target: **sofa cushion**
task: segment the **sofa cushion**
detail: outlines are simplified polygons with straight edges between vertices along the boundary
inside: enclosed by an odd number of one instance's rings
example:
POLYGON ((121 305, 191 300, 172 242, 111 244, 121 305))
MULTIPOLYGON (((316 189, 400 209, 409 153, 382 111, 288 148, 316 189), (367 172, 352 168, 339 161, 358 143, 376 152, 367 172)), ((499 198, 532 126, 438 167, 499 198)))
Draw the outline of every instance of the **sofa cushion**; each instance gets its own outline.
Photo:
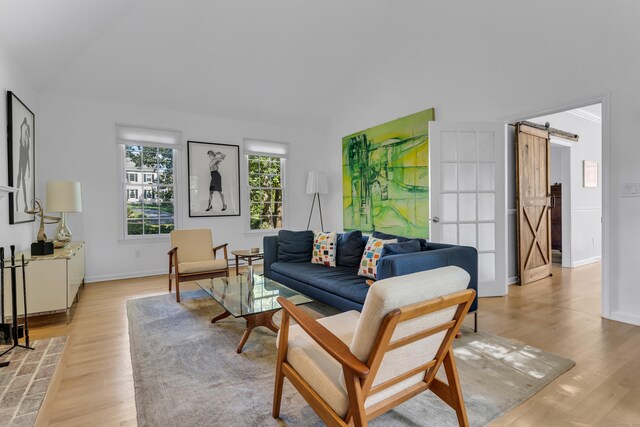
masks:
POLYGON ((384 245, 391 243, 397 243, 397 239, 383 240, 370 235, 361 259, 358 275, 373 279, 377 279, 377 265, 381 255, 384 245))
POLYGON ((381 254, 381 258, 386 256, 403 254, 416 252, 420 252, 420 245, 418 241, 414 239, 409 241, 395 243, 391 243, 384 245, 381 254))
POLYGON ((364 250, 365 244, 362 238, 362 233, 360 230, 356 230, 339 234, 337 244, 337 253, 336 264, 341 266, 356 267, 359 265, 364 250))
POLYGON ((413 240, 417 240, 419 242, 421 251, 424 251, 428 249, 428 245, 426 239, 420 238, 411 238, 405 237, 384 233, 378 231, 374 231, 372 235, 377 238, 389 240, 387 239, 397 239, 398 242, 404 242, 413 240))
POLYGON ((312 248, 312 257, 311 262, 314 264, 324 265, 328 267, 336 267, 336 260, 337 232, 328 232, 318 231, 314 233, 314 240, 312 248))
POLYGON ((311 260, 312 249, 314 237, 313 232, 309 230, 303 231, 280 230, 278 234, 278 261, 293 263, 305 263, 311 260))
POLYGON ((357 269, 353 267, 336 266, 335 268, 328 268, 324 266, 310 263, 290 263, 276 262, 271 265, 272 271, 304 283, 349 300, 362 304, 365 300, 369 287, 366 283, 366 278, 357 275, 357 269))

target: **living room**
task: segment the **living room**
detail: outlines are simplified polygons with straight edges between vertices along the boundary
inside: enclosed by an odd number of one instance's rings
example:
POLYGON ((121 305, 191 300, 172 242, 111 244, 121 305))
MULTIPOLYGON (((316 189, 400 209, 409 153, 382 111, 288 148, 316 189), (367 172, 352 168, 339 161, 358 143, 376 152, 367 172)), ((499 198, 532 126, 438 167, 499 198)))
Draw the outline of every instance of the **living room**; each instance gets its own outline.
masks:
MULTIPOLYGON (((515 409, 502 413, 497 424, 634 424, 640 415, 632 405, 638 382, 637 346, 640 341, 640 298, 635 243, 640 232, 637 201, 624 190, 638 185, 637 109, 639 60, 635 57, 638 5, 630 2, 537 2, 535 6, 503 1, 488 5, 470 1, 461 3, 373 1, 299 3, 290 1, 258 2, 92 1, 32 2, 4 1, 0 5, 0 83, 6 96, 0 116, 5 121, 9 90, 35 115, 35 160, 33 172, 36 198, 45 200, 48 181, 67 180, 82 183, 82 211, 66 215, 74 241, 85 241, 85 307, 81 297, 68 325, 33 326, 32 339, 69 336, 65 357, 79 351, 96 366, 74 365, 51 386, 39 416, 42 425, 135 424, 137 419, 125 299, 165 294, 169 237, 128 238, 123 194, 123 160, 117 125, 178 133, 175 161, 175 229, 211 228, 214 245, 228 243, 228 251, 263 247, 263 237, 277 232, 252 230, 244 153, 250 141, 286 146, 283 229, 306 230, 313 196, 306 192, 308 172, 318 170, 327 176, 328 192, 321 195, 324 231, 343 231, 343 137, 434 107, 436 122, 510 122, 519 117, 535 117, 602 101, 603 284, 601 313, 580 312, 579 290, 554 290, 552 281, 544 285, 510 286, 506 297, 480 298, 479 329, 575 360, 576 366, 515 409), (219 194, 211 195, 216 216, 195 215, 190 202, 190 149, 196 142, 238 146, 237 210, 221 212, 219 194), (603 353, 580 356, 568 349, 570 343, 584 350, 599 348, 603 353), (554 341, 554 334, 567 327, 574 338, 554 341), (597 375, 597 384, 585 385, 579 375, 597 375), (112 401, 110 395, 118 395, 107 409, 89 401, 112 401), (103 319, 96 305, 113 308, 103 319), (548 320, 535 327, 536 318, 547 316, 548 320), (109 390, 110 374, 118 385, 109 390)), ((15 245, 17 252, 28 251, 38 232, 39 221, 9 224, 9 195, 0 200, 0 246, 15 245)), ((577 284, 591 279, 576 267, 571 280, 577 284)), ((1 172, 10 164, 7 148, 0 150, 1 172)), ((314 211, 309 229, 320 229, 318 211, 314 211)), ((12 186, 7 173, 2 172, 0 186, 12 186)), ((52 237, 57 226, 48 224, 45 231, 52 237)), ((183 292, 199 289, 185 284, 183 292)), ((464 323, 473 327, 472 314, 464 323)))

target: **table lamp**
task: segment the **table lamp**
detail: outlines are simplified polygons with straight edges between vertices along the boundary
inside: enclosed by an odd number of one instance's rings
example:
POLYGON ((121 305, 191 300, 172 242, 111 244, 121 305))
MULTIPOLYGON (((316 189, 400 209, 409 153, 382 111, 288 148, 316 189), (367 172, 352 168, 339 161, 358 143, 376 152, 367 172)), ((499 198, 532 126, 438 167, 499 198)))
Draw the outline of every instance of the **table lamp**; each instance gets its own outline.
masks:
POLYGON ((326 175, 322 172, 318 171, 309 171, 307 181, 306 194, 313 194, 314 196, 310 212, 307 228, 307 230, 309 229, 311 218, 315 204, 316 197, 318 202, 321 225, 322 232, 324 230, 321 206, 320 199, 320 194, 328 194, 328 184, 326 175))
POLYGON ((54 239, 58 244, 55 246, 63 246, 70 242, 72 238, 72 234, 67 225, 66 217, 66 213, 82 212, 81 195, 81 186, 80 182, 68 181, 48 181, 46 185, 46 201, 47 211, 52 212, 61 212, 61 219, 55 234, 54 239))

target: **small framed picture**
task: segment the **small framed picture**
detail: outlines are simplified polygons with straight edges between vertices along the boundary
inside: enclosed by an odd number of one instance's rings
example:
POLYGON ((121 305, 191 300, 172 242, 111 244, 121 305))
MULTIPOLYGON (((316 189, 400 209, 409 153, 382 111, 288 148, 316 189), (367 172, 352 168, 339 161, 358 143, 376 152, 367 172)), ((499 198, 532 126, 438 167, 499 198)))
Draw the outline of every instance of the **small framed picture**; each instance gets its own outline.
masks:
POLYGON ((189 196, 189 217, 196 217, 240 216, 240 162, 238 145, 215 143, 192 141, 188 141, 188 174, 189 196))
POLYGON ((583 186, 586 188, 594 188, 598 187, 598 163, 594 161, 589 161, 585 160, 583 164, 584 182, 583 186))
POLYGON ((17 192, 9 195, 9 224, 15 224, 35 221, 35 216, 26 212, 34 207, 35 195, 35 114, 12 92, 8 90, 7 95, 8 155, 8 185, 17 188, 17 192))

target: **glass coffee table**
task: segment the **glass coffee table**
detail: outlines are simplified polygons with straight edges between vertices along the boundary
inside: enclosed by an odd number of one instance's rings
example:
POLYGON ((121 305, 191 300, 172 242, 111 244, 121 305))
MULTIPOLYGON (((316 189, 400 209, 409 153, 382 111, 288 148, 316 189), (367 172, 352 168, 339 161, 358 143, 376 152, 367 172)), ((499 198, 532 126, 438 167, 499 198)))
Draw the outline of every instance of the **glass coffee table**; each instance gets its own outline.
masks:
POLYGON ((279 328, 273 323, 273 315, 282 308, 277 301, 277 297, 282 296, 297 305, 313 302, 310 298, 275 281, 258 274, 250 272, 239 276, 217 278, 195 281, 199 286, 220 305, 224 308, 225 312, 213 318, 210 323, 214 323, 231 315, 237 318, 241 317, 245 319, 247 326, 237 348, 236 352, 240 354, 252 330, 257 327, 263 326, 277 333, 279 328))

